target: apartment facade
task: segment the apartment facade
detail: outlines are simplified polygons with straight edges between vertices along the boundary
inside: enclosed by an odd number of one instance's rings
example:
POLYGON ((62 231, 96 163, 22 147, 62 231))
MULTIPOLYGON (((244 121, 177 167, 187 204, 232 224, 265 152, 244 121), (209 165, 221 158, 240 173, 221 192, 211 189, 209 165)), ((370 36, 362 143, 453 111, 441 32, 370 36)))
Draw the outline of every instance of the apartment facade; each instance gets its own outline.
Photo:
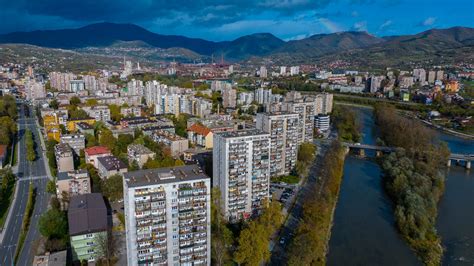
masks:
POLYGON ((223 211, 227 219, 232 222, 238 221, 242 219, 246 219, 260 211, 264 200, 269 198, 270 170, 270 134, 254 129, 240 131, 216 133, 214 137, 213 158, 213 186, 220 188, 223 205, 223 211))
POLYGON ((100 255, 100 248, 99 243, 108 237, 107 209, 102 194, 98 193, 90 193, 71 197, 68 210, 68 218, 70 242, 73 261, 80 261, 85 260, 89 262, 94 262, 100 255))
POLYGON ((293 113, 297 113, 299 117, 299 122, 298 143, 300 144, 304 142, 312 142, 314 137, 314 122, 316 110, 316 101, 312 98, 308 98, 303 101, 303 100, 288 102, 283 103, 283 110, 293 113))
POLYGON ((56 147, 54 148, 58 173, 63 172, 73 171, 74 169, 73 151, 69 145, 64 143, 60 143, 54 146, 56 147))
POLYGON ((91 193, 91 184, 88 172, 85 169, 67 172, 62 172, 58 173, 56 181, 56 192, 58 199, 62 199, 65 193, 70 197, 85 194, 91 193))
POLYGON ((271 160, 270 172, 271 176, 275 176, 288 175, 293 170, 296 165, 299 139, 299 115, 295 113, 281 112, 277 112, 275 113, 257 113, 257 119, 256 128, 270 134, 270 162, 271 160))
POLYGON ((141 169, 145 163, 150 159, 152 159, 155 157, 155 153, 143 145, 139 144, 131 144, 127 147, 127 151, 128 159, 129 163, 136 162, 141 169))
POLYGON ((128 265, 210 265, 211 261, 210 233, 210 193, 211 187, 210 180, 197 165, 176 166, 177 167, 142 170, 131 172, 124 174, 124 194, 125 218, 127 231, 126 236, 128 265))
POLYGON ((162 143, 168 148, 169 148, 171 156, 176 157, 180 156, 183 152, 189 148, 189 143, 188 139, 164 130, 155 130, 151 135, 151 137, 155 142, 162 143))

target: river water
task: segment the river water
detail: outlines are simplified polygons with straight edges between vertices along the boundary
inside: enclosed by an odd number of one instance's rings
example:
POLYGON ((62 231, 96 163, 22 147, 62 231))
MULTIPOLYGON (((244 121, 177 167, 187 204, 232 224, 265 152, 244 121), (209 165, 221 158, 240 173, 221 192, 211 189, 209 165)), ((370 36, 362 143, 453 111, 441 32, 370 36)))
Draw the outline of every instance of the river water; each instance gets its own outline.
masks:
MULTIPOLYGON (((346 159, 344 167, 344 177, 338 202, 335 213, 331 239, 329 244, 328 265, 422 265, 414 253, 399 236, 394 225, 394 221, 392 205, 382 186, 381 171, 377 163, 371 160, 349 155, 346 159)), ((474 203, 474 171, 468 172, 462 167, 453 165, 447 172, 446 190, 439 206, 439 215, 437 223, 438 230, 443 240, 443 245, 446 249, 443 265, 474 265, 474 203)), ((371 109, 355 108, 361 123, 362 143, 372 144, 376 142, 376 134, 374 130, 374 121, 371 109)), ((452 152, 474 153, 474 142, 439 133, 440 139, 447 142, 452 152)))

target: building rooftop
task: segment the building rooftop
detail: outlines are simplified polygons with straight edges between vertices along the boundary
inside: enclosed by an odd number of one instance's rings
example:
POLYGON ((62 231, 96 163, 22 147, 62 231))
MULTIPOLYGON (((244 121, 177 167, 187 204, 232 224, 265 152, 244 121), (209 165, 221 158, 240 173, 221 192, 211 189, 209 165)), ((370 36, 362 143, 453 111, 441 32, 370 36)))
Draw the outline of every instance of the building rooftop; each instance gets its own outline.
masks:
POLYGON ((99 164, 101 164, 107 171, 114 170, 122 169, 127 168, 127 165, 119 159, 116 157, 111 155, 109 156, 99 157, 98 160, 99 164))
POLYGON ((94 146, 92 147, 91 147, 84 149, 85 154, 87 154, 89 156, 104 154, 110 154, 111 152, 107 147, 101 146, 94 146))
POLYGON ((206 136, 212 131, 208 128, 198 123, 195 123, 187 129, 187 131, 191 131, 196 133, 200 135, 206 136))
POLYGON ((257 113, 257 115, 260 115, 272 117, 280 116, 293 115, 299 115, 296 113, 282 111, 278 111, 280 112, 269 112, 257 113))
POLYGON ((76 124, 77 127, 83 130, 93 129, 93 127, 89 124, 84 122, 80 122, 76 124))
POLYGON ((62 266, 67 265, 67 250, 63 250, 57 252, 51 253, 47 252, 45 255, 41 255, 35 256, 33 262, 32 266, 62 266))
POLYGON ((224 138, 228 138, 245 137, 252 136, 265 135, 269 135, 269 134, 257 129, 248 129, 244 130, 234 131, 220 132, 215 134, 218 135, 224 138))
POLYGON ((80 178, 84 177, 88 177, 88 173, 86 169, 79 169, 81 170, 77 170, 68 172, 61 172, 57 173, 57 180, 67 180, 80 177, 80 178))
POLYGON ((68 144, 64 143, 60 143, 55 146, 55 152, 62 156, 63 155, 68 155, 68 153, 72 153, 72 149, 68 144))
POLYGON ((196 164, 197 165, 190 165, 170 167, 154 169, 149 169, 130 172, 124 174, 124 179, 128 186, 129 187, 138 187, 151 185, 158 184, 163 184, 184 181, 189 181, 203 179, 208 179, 209 177, 202 171, 200 167, 196 164))
POLYGON ((182 137, 178 135, 177 135, 165 130, 157 130, 153 132, 152 135, 163 137, 171 141, 185 140, 187 139, 182 137))
POLYGON ((127 149, 137 154, 149 154, 153 153, 152 151, 143 145, 141 144, 130 144, 127 149))
POLYGON ((102 194, 98 193, 91 193, 71 197, 68 210, 69 234, 72 236, 104 231, 107 230, 108 225, 107 222, 107 209, 102 194))

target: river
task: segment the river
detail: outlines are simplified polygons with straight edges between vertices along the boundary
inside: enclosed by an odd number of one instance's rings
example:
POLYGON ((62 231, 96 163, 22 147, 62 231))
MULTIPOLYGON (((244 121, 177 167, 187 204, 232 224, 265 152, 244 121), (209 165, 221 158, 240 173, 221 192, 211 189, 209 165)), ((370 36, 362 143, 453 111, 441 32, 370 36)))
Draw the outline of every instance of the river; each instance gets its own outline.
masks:
MULTIPOLYGON (((400 237, 394 225, 394 221, 392 205, 382 186, 381 171, 377 163, 371 160, 349 155, 346 159, 344 167, 344 177, 338 202, 335 213, 332 234, 329 244, 328 265, 422 265, 414 253, 400 237)), ((474 205, 470 203, 474 200, 474 171, 468 172, 462 167, 453 165, 447 172, 446 190, 439 206, 439 215, 437 223, 437 228, 443 240, 443 245, 446 249, 443 265, 472 265, 474 261, 474 205)), ((377 135, 374 131, 374 121, 371 109, 359 108, 354 108, 357 112, 363 136, 361 142, 372 144, 376 142, 377 135)), ((447 142, 452 152, 474 153, 474 142, 439 133, 440 139, 447 142)))

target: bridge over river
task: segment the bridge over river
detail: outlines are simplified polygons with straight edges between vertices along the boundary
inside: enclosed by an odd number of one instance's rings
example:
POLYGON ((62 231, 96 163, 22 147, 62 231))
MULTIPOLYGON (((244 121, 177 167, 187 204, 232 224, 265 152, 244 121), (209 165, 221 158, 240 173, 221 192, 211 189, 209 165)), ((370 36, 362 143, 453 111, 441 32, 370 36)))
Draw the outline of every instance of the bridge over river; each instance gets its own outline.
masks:
MULTIPOLYGON (((381 146, 366 144, 354 143, 342 142, 342 145, 346 147, 350 150, 355 150, 359 151, 359 154, 364 155, 364 151, 369 150, 376 151, 377 156, 381 155, 383 153, 388 153, 396 150, 397 149, 393 147, 381 146)), ((462 163, 461 162, 465 163, 465 167, 468 169, 472 168, 471 167, 471 163, 474 159, 474 154, 469 154, 451 153, 448 160, 447 165, 448 167, 451 166, 451 162, 454 161, 458 163, 462 163)))

